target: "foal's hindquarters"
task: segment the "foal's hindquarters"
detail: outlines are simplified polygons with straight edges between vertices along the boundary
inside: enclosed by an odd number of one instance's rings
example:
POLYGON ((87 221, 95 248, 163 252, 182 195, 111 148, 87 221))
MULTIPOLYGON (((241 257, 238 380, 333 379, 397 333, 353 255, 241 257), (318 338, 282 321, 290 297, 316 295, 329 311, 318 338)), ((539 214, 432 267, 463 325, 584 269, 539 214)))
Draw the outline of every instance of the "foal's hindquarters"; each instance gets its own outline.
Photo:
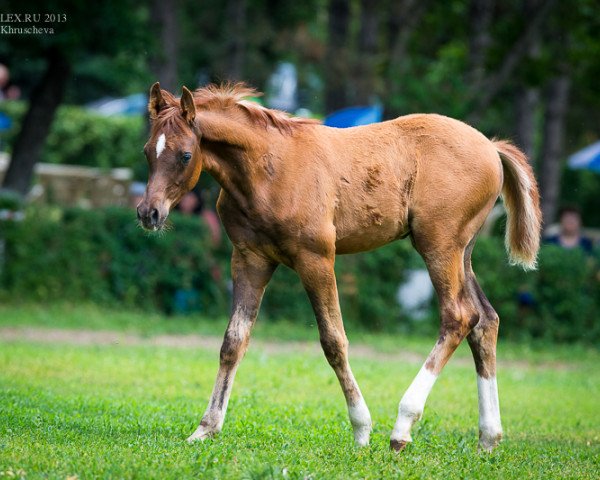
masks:
POLYGON ((501 191, 503 179, 502 163, 494 144, 466 125, 450 120, 457 127, 461 145, 468 140, 469 148, 460 147, 458 141, 441 143, 434 137, 420 137, 419 150, 427 153, 422 156, 412 198, 410 227, 413 244, 425 261, 439 301, 441 322, 438 340, 415 378, 400 401, 397 418, 391 437, 390 446, 396 451, 402 450, 411 439, 411 427, 421 417, 428 395, 441 371, 462 340, 467 337, 474 356, 478 378, 480 449, 490 450, 498 444, 502 435, 495 373, 496 365, 496 343, 498 328, 498 317, 477 282, 471 266, 471 255, 478 232, 501 191))

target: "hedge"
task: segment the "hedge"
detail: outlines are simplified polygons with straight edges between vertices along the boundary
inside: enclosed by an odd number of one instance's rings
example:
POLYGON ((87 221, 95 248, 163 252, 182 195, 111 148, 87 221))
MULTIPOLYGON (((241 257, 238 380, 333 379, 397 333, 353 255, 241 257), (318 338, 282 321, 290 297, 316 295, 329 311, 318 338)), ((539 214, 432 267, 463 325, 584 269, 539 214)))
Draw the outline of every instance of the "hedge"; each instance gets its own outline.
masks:
MULTIPOLYGON (((172 229, 160 235, 147 234, 137 227, 132 210, 124 209, 79 210, 81 209, 30 209, 23 221, 0 221, 0 241, 4 246, 0 274, 0 298, 28 301, 91 301, 108 305, 176 312, 183 302, 193 312, 199 312, 204 316, 222 317, 228 312, 230 284, 229 265, 230 245, 213 248, 207 229, 198 219, 172 213, 172 229)), ((598 251, 592 258, 579 251, 567 251, 554 246, 542 246, 538 271, 526 273, 508 265, 502 240, 498 238, 482 238, 478 242, 473 255, 473 265, 483 288, 500 315, 502 335, 515 338, 533 337, 562 342, 582 341, 592 343, 600 341, 600 283, 598 275, 598 251)), ((434 331, 438 329, 437 308, 433 301, 426 319, 411 319, 396 303, 396 293, 407 269, 422 268, 423 263, 408 241, 401 241, 365 254, 338 257, 336 264, 341 305, 346 321, 368 329, 392 331, 434 331)), ((314 322, 309 303, 295 272, 280 266, 268 288, 260 315, 267 320, 284 319, 309 323, 314 322)))
MULTIPOLYGON (((148 173, 142 149, 146 140, 144 136, 146 132, 145 119, 141 116, 115 116, 107 117, 78 106, 62 105, 58 110, 40 160, 47 163, 83 165, 107 169, 123 167, 133 168, 137 178, 144 179, 148 173)), ((10 149, 16 137, 27 106, 24 102, 0 102, 0 111, 8 115, 14 121, 10 129, 2 134, 3 141, 10 149)))

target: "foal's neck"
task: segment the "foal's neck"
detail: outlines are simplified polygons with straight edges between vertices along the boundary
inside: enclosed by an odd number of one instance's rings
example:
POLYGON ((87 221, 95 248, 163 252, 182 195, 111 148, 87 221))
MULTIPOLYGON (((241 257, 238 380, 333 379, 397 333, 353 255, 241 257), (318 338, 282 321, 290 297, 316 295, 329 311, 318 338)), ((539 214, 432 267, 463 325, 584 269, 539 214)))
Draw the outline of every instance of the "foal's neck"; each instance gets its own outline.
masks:
POLYGON ((251 124, 236 112, 227 112, 205 111, 198 115, 198 123, 201 134, 200 142, 203 155, 203 167, 242 208, 246 208, 252 199, 257 159, 268 152, 269 146, 267 131, 251 124))

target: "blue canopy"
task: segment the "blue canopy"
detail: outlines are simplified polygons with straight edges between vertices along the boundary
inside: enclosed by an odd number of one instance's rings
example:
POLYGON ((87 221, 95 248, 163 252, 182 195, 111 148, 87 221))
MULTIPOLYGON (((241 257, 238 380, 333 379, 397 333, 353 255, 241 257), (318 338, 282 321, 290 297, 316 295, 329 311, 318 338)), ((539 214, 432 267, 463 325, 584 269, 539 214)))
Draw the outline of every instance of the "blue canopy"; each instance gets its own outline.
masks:
POLYGON ((12 122, 11 118, 2 112, 0 112, 0 130, 7 130, 11 127, 12 123, 12 122))
POLYGON ((346 108, 332 113, 325 118, 323 124, 331 127, 344 128, 370 124, 380 122, 382 119, 383 109, 381 105, 375 105, 373 106, 358 106, 346 108))
POLYGON ((568 166, 573 169, 587 169, 600 173, 600 140, 579 151, 572 155, 568 159, 568 166))

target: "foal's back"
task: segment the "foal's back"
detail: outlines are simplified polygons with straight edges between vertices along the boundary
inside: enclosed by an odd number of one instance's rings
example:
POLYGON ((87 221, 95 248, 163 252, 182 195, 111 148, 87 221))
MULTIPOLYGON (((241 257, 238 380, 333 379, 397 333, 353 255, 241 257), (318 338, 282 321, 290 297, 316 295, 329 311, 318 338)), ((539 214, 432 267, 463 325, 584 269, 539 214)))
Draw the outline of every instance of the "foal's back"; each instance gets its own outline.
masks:
POLYGON ((321 170, 319 188, 326 186, 330 193, 332 220, 336 229, 336 253, 352 253, 375 248, 407 235, 417 224, 435 222, 437 228, 456 231, 481 210, 489 210, 499 195, 502 182, 502 167, 494 144, 478 131, 460 121, 434 114, 413 114, 377 124, 346 129, 337 129, 321 126, 313 127, 300 137, 301 143, 319 145, 316 159, 305 159, 306 168, 321 170))

